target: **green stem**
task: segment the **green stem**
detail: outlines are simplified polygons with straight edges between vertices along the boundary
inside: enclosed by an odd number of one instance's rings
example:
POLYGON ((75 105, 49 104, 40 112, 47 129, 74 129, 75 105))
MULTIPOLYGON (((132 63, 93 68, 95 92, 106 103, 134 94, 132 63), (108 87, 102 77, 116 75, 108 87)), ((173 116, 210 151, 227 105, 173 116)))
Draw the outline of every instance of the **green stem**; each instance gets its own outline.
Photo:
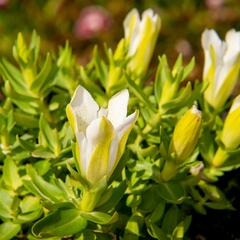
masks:
POLYGON ((80 204, 81 211, 82 210, 88 212, 92 211, 95 208, 99 201, 101 197, 103 192, 104 192, 105 188, 99 188, 101 189, 97 189, 91 190, 92 189, 86 190, 84 191, 82 197, 80 204))
POLYGON ((214 167, 219 167, 226 161, 229 156, 229 155, 225 150, 220 147, 219 147, 213 159, 212 163, 214 167))
POLYGON ((164 165, 163 170, 161 172, 161 177, 163 181, 168 181, 172 179, 172 178, 176 176, 177 172, 177 168, 178 168, 177 164, 172 160, 166 160, 165 164, 164 165))

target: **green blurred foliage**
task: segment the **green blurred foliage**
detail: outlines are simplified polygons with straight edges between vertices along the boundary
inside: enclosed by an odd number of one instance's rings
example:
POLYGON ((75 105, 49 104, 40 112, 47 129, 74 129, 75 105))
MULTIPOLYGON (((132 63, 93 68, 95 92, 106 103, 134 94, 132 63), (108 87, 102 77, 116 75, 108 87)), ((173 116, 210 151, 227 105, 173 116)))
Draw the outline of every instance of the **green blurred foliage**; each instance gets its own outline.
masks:
POLYGON ((10 56, 10 50, 18 32, 23 32, 24 36, 29 36, 34 28, 42 38, 42 50, 57 49, 59 45, 63 45, 67 39, 73 49, 74 53, 78 56, 78 61, 83 64, 87 63, 91 56, 93 47, 96 43, 102 46, 104 42, 113 47, 115 46, 123 34, 122 22, 127 13, 134 7, 141 11, 147 8, 153 8, 156 12, 160 14, 163 23, 155 53, 157 55, 164 53, 169 56, 169 62, 173 63, 180 52, 182 53, 185 61, 188 61, 194 54, 197 61, 197 66, 192 74, 192 78, 201 76, 202 54, 200 46, 200 38, 202 31, 206 28, 213 28, 218 31, 222 37, 228 29, 233 28, 240 29, 240 4, 238 0, 134 0, 127 1, 121 0, 116 1, 106 0, 74 0, 70 1, 64 0, 0 0, 0 54, 6 56, 10 56), (78 37, 76 33, 76 26, 78 19, 82 15, 84 10, 90 6, 101 6, 107 14, 107 23, 109 27, 93 36, 86 39, 78 37))

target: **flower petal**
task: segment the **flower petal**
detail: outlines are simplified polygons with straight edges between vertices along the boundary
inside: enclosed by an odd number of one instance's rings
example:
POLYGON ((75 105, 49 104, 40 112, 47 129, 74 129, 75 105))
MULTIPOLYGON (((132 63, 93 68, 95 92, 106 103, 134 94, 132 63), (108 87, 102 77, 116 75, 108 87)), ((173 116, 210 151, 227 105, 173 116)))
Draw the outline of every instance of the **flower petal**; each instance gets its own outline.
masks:
POLYGON ((239 55, 240 51, 240 32, 238 32, 233 29, 231 30, 229 30, 226 35, 226 42, 227 48, 224 57, 224 61, 225 65, 227 63, 231 65, 234 64, 234 63, 236 59, 239 55))
POLYGON ((213 64, 218 65, 219 60, 222 60, 222 58, 224 50, 224 44, 221 40, 218 35, 214 30, 210 30, 206 29, 202 34, 201 43, 202 41, 202 46, 204 50, 204 52, 205 60, 203 73, 204 79, 208 73, 209 70, 211 65, 213 64), (212 59, 211 52, 211 48, 213 49, 214 53, 214 59, 212 59), (214 64, 213 62, 214 60, 214 64))
POLYGON ((112 142, 110 150, 110 156, 108 168, 108 172, 109 176, 111 175, 118 163, 124 151, 127 140, 129 135, 138 116, 138 112, 136 111, 130 115, 126 118, 124 120, 115 130, 116 131, 116 135, 112 142))
POLYGON ((87 143, 86 156, 87 162, 86 160, 87 166, 87 180, 93 184, 95 183, 105 176, 107 176, 107 171, 109 162, 109 158, 110 148, 112 141, 115 136, 115 132, 113 127, 110 121, 104 117, 96 119, 88 126, 86 133, 87 143))
POLYGON ((75 121, 75 124, 71 124, 75 131, 79 131, 82 132, 86 130, 86 128, 90 123, 92 121, 97 118, 97 113, 99 109, 98 105, 87 90, 81 86, 78 86, 76 90, 68 107, 67 112, 68 118, 70 118, 70 120, 75 121), (70 115, 72 114, 73 116, 70 115))
POLYGON ((78 163, 78 165, 80 169, 80 171, 85 178, 87 171, 87 157, 86 155, 87 143, 85 135, 81 132, 76 132, 76 138, 77 142, 76 147, 76 156, 78 163))
POLYGON ((132 39, 135 34, 136 34, 140 20, 139 14, 137 10, 136 9, 132 9, 128 14, 125 19, 123 25, 124 25, 124 29, 125 39, 128 41, 126 42, 131 42, 132 39))
POLYGON ((233 112, 234 111, 238 108, 240 107, 240 95, 238 95, 234 100, 230 109, 229 113, 233 112))
POLYGON ((118 127, 125 118, 127 114, 127 109, 129 97, 129 93, 127 89, 124 89, 116 94, 109 100, 108 107, 108 112, 107 117, 111 122, 115 128, 118 127))

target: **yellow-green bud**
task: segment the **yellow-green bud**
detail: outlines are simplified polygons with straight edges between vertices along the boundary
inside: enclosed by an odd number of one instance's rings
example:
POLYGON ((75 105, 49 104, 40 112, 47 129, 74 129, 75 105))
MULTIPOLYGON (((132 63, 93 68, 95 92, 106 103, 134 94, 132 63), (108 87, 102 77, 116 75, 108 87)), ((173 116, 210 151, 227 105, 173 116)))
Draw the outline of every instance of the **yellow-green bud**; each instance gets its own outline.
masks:
POLYGON ((233 103, 229 112, 225 120, 223 129, 221 139, 223 143, 227 149, 233 149, 237 148, 240 144, 240 95, 238 95, 233 102, 233 103))
POLYGON ((170 147, 170 154, 173 154, 174 158, 178 161, 181 161, 187 159, 192 153, 195 148, 198 141, 199 136, 201 127, 201 123, 202 119, 201 114, 201 110, 200 112, 194 104, 193 107, 186 112, 178 122, 174 130, 172 141, 170 147))

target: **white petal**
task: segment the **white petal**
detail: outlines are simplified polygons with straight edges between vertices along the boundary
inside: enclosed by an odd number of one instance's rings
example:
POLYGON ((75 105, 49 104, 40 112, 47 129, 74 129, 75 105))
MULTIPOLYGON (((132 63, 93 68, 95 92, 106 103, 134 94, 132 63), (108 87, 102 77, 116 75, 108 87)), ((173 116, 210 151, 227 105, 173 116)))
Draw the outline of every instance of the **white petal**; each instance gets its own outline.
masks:
POLYGON ((154 13, 152 9, 148 9, 144 11, 142 15, 142 21, 145 17, 149 16, 147 17, 153 18, 154 14, 154 13))
POLYGON ((78 86, 74 94, 70 103, 74 116, 75 115, 77 123, 77 131, 85 131, 90 122, 96 118, 99 107, 98 105, 87 90, 81 86, 78 86))
POLYGON ((100 127, 101 122, 101 118, 96 118, 98 119, 93 120, 89 126, 87 127, 86 132, 87 146, 85 150, 86 152, 86 169, 88 169, 91 158, 92 153, 98 143, 99 139, 100 127))
POLYGON ((205 49, 203 50, 208 49, 210 49, 208 48, 212 45, 216 51, 216 53, 221 46, 222 44, 222 42, 218 35, 215 31, 211 29, 211 30, 206 29, 202 34, 201 40, 203 48, 205 49))
POLYGON ((95 150, 97 145, 104 145, 106 142, 106 140, 112 140, 114 137, 114 129, 110 121, 104 117, 100 117, 91 122, 91 123, 87 128, 86 132, 87 144, 87 148, 85 149, 86 153, 87 165, 87 169, 88 169, 92 155, 93 151, 95 150), (105 122, 105 126, 101 125, 104 121, 105 122), (105 139, 108 137, 110 137, 110 139, 105 139), (106 127, 105 128, 105 129, 102 128, 106 127))
POLYGON ((114 170, 113 168, 115 165, 117 159, 117 161, 120 160, 116 158, 117 156, 119 146, 119 142, 124 134, 127 132, 133 123, 135 121, 136 121, 137 116, 137 112, 134 112, 126 118, 124 120, 116 129, 116 136, 113 140, 110 149, 109 167, 108 170, 110 174, 114 170))
POLYGON ((216 65, 218 65, 221 63, 223 54, 224 53, 225 45, 221 40, 217 34, 214 30, 210 30, 206 29, 202 34, 201 40, 203 49, 204 49, 204 55, 205 57, 203 74, 204 78, 205 78, 208 73, 210 67, 212 63, 212 61, 210 53, 210 48, 213 47, 215 54, 216 65))
POLYGON ((132 9, 128 14, 125 19, 123 24, 124 28, 124 31, 125 37, 128 41, 132 41, 131 40, 136 31, 137 26, 138 27, 140 20, 139 14, 137 10, 136 9, 132 9))
POLYGON ((122 121, 122 123, 116 128, 116 132, 119 137, 121 138, 123 135, 129 128, 134 121, 136 121, 137 116, 137 112, 136 111, 124 119, 124 121, 122 121))
POLYGON ((233 112, 235 110, 239 107, 240 107, 240 95, 238 95, 234 100, 229 112, 233 112))
POLYGON ((116 94, 109 100, 108 107, 108 113, 107 117, 111 122, 115 128, 120 125, 120 124, 125 118, 127 114, 127 109, 129 98, 129 93, 127 89, 124 89, 116 94))
POLYGON ((233 29, 229 31, 228 31, 226 35, 226 42, 227 48, 224 57, 224 63, 227 63, 231 65, 234 64, 234 63, 236 59, 239 55, 240 51, 240 32, 238 32, 233 29))
POLYGON ((80 157, 78 156, 77 155, 77 159, 80 159, 80 164, 82 173, 85 175, 86 175, 87 171, 87 158, 86 153, 87 143, 85 135, 81 132, 76 132, 76 138, 79 150, 80 150, 79 155, 80 153, 80 157))
POLYGON ((214 96, 217 96, 219 92, 219 91, 224 83, 224 81, 226 78, 229 72, 229 66, 227 64, 223 65, 221 64, 216 67, 215 76, 215 83, 214 92, 214 96))

